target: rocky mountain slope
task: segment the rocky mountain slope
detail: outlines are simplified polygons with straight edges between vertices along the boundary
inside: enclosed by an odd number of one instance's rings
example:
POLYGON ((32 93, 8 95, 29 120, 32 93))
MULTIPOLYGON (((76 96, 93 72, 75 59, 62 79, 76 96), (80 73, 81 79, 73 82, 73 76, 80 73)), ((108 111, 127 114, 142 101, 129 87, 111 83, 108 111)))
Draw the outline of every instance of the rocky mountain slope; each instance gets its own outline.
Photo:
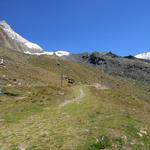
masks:
POLYGON ((91 65, 104 71, 105 72, 110 74, 114 76, 120 76, 127 79, 132 79, 132 80, 147 84, 150 84, 150 62, 145 60, 141 60, 134 57, 130 55, 131 56, 121 57, 116 55, 110 52, 106 53, 95 52, 91 54, 89 54, 87 53, 79 55, 73 55, 67 58, 70 60, 91 65))

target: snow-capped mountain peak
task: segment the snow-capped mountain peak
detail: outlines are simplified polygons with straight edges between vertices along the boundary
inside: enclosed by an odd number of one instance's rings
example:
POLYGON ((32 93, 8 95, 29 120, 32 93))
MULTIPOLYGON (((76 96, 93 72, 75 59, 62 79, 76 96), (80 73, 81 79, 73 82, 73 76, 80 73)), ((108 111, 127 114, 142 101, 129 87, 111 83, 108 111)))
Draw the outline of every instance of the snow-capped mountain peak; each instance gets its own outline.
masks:
POLYGON ((33 50, 33 51, 36 50, 34 51, 39 51, 39 52, 44 50, 38 45, 27 40, 17 33, 11 28, 9 24, 8 25, 6 21, 0 21, 0 25, 7 35, 7 36, 13 40, 14 40, 18 43, 21 44, 26 47, 33 50))
POLYGON ((26 54, 33 55, 55 55, 59 57, 66 56, 70 55, 70 53, 66 51, 60 50, 62 51, 48 52, 44 51, 40 46, 36 44, 31 42, 24 38, 13 30, 9 24, 5 21, 0 21, 0 37, 3 41, 1 46, 8 46, 8 48, 22 52, 26 54))
POLYGON ((141 59, 145 59, 150 60, 150 52, 144 52, 146 53, 142 53, 135 56, 137 58, 141 59))

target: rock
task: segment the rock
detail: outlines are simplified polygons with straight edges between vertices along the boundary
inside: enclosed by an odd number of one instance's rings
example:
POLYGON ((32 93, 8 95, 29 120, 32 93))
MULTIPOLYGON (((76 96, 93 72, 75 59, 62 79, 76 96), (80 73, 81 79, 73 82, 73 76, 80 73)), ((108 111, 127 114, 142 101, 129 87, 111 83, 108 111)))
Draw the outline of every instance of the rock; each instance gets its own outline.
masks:
POLYGON ((68 80, 69 85, 70 84, 74 84, 75 82, 75 80, 70 78, 68 80))
POLYGON ((19 81, 18 85, 22 85, 21 81, 20 83, 19 81))

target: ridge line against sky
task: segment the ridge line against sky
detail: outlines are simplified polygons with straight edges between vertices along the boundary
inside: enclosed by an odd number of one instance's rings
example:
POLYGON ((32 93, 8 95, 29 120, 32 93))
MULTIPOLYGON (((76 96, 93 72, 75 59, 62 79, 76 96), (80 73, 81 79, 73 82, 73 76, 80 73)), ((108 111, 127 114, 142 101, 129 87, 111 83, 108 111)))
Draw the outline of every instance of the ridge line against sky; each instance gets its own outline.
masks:
POLYGON ((0 7, 1 11, 0 20, 6 20, 15 31, 30 41, 37 43, 47 51, 60 50, 67 50, 73 53, 78 53, 88 51, 111 51, 119 55, 128 55, 130 54, 135 55, 143 52, 150 51, 150 0, 82 0, 38 0, 39 1, 33 0, 12 0, 14 1, 6 0, 0 0, 0 7))

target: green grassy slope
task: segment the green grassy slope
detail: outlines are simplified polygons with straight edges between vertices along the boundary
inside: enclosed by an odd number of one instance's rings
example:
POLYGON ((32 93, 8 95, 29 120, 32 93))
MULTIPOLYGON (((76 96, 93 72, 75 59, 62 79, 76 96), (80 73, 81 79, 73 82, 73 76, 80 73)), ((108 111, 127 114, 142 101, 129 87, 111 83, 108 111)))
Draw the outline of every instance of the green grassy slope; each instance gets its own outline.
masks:
POLYGON ((31 56, 1 48, 0 51, 0 56, 4 58, 5 66, 0 66, 0 74, 1 90, 10 94, 0 96, 0 149, 5 150, 46 150, 50 149, 55 150, 95 150, 104 149, 125 150, 129 149, 142 150, 150 150, 150 116, 149 118, 150 106, 149 100, 150 94, 150 87, 130 82, 118 77, 112 77, 100 71, 77 63, 61 60, 56 57, 44 56, 31 56), (65 79, 62 89, 60 86, 60 75, 62 71, 64 75, 74 79, 76 84, 70 86, 65 79), (96 83, 103 85, 105 85, 108 89, 97 88, 92 85, 96 83), (69 102, 65 105, 60 105, 66 102, 65 101, 69 102))

